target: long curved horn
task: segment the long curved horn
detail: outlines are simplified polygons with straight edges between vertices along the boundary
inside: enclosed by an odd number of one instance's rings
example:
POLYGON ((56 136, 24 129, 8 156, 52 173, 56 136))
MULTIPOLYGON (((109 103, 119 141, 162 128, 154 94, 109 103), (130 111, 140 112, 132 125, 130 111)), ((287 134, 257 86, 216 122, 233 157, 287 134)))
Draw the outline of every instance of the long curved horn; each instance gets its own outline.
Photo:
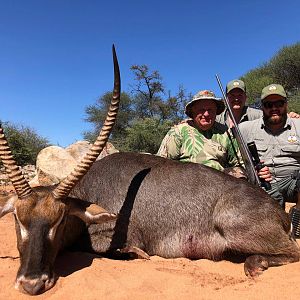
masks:
POLYGON ((9 178, 13 185, 19 198, 21 199, 24 198, 30 194, 31 194, 32 190, 30 186, 25 178, 22 173, 13 157, 12 153, 9 146, 3 131, 1 124, 0 125, 0 157, 5 168, 8 174, 9 178))
POLYGON ((92 146, 89 150, 85 155, 82 160, 68 176, 53 190, 53 194, 56 199, 60 199, 66 197, 77 183, 86 173, 100 154, 108 140, 111 131, 115 122, 117 114, 119 108, 120 96, 121 85, 120 80, 120 74, 119 67, 114 45, 113 46, 113 51, 114 73, 114 86, 113 95, 109 110, 103 126, 100 133, 98 137, 92 146))

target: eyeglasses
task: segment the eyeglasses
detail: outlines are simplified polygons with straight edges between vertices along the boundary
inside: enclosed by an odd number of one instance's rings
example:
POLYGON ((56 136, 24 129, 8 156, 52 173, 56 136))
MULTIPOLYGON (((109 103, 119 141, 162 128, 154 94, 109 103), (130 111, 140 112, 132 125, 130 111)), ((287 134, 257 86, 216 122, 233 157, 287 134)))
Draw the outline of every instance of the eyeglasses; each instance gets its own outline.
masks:
POLYGON ((276 109, 277 108, 282 108, 287 101, 285 100, 280 100, 276 101, 267 101, 262 103, 263 107, 269 109, 273 108, 274 105, 276 109))

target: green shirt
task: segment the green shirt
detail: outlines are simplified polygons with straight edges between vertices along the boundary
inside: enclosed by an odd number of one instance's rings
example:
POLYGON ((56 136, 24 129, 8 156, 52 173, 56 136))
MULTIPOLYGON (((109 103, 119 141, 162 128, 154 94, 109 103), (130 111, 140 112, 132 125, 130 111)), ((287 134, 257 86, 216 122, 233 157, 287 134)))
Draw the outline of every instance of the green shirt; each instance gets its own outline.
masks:
POLYGON ((226 126, 216 122, 210 130, 206 131, 201 131, 195 127, 193 120, 186 120, 179 124, 172 127, 164 138, 158 151, 157 155, 184 162, 191 162, 203 164, 221 171, 228 167, 234 167, 239 166, 239 161, 235 153, 234 146, 237 150, 236 141, 232 141, 229 134, 226 129, 226 126))

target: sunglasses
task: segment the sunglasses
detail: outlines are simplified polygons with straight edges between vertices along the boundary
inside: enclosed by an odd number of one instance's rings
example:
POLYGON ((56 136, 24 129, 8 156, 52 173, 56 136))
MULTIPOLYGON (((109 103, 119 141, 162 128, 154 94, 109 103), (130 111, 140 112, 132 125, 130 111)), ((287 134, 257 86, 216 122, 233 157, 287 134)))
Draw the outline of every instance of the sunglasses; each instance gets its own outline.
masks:
POLYGON ((262 103, 263 107, 269 109, 273 108, 274 105, 275 107, 276 108, 282 108, 285 104, 288 101, 284 100, 279 100, 277 101, 266 101, 262 103))

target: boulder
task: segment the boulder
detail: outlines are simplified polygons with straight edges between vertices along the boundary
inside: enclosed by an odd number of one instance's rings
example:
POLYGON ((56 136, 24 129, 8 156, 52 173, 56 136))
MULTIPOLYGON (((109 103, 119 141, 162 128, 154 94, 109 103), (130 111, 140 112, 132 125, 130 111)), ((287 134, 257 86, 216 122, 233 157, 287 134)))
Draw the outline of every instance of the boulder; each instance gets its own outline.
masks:
POLYGON ((35 185, 39 184, 44 186, 56 184, 66 177, 74 168, 78 164, 75 158, 63 148, 58 146, 50 146, 45 148, 40 151, 37 157, 36 165, 37 175, 30 183, 31 185, 35 185))
POLYGON ((91 144, 87 141, 78 141, 74 143, 65 148, 66 152, 68 153, 78 162, 83 158, 84 154, 88 151, 91 146, 91 144))
POLYGON ((114 153, 119 152, 119 150, 118 150, 114 147, 112 143, 107 142, 106 145, 103 150, 98 157, 97 160, 101 159, 106 156, 114 153))
MULTIPOLYGON (((47 186, 57 184, 69 175, 80 161, 91 146, 90 142, 84 141, 77 141, 76 143, 72 144, 65 148, 57 146, 51 146, 47 147, 40 151, 37 157, 36 165, 36 169, 37 175, 30 182, 30 186, 39 186, 37 185, 47 186)), ((102 158, 112 153, 119 152, 111 143, 107 143, 107 144, 97 159, 97 160, 102 158)))
MULTIPOLYGON (((89 150, 92 145, 92 144, 87 141, 78 141, 74 143, 65 148, 68 153, 78 162, 80 162, 83 157, 88 150, 89 150)), ((96 160, 98 160, 110 154, 112 154, 116 152, 120 152, 112 144, 108 142, 96 160)))

